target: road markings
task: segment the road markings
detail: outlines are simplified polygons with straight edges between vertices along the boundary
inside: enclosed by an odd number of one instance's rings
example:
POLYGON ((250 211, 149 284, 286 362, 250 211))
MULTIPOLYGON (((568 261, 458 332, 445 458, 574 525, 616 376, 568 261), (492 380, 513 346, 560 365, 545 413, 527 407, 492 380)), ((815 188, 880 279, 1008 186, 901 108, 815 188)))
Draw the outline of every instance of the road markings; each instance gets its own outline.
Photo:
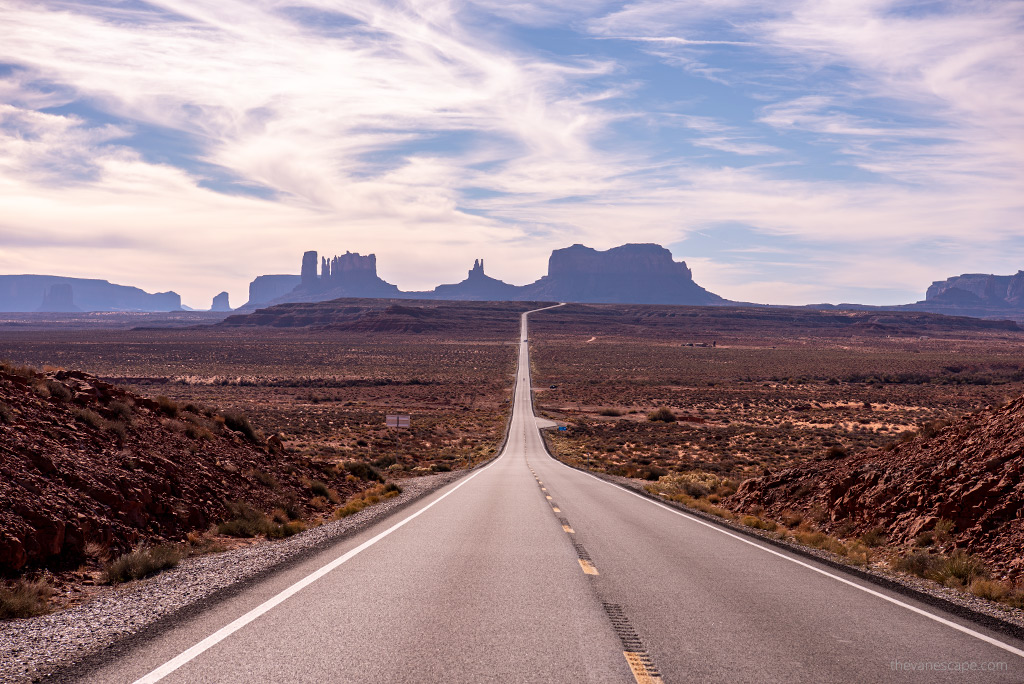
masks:
POLYGON ((310 574, 248 612, 146 675, 136 680, 134 684, 148 684, 157 682, 178 669, 232 634, 258 618, 308 586, 405 525, 448 497, 492 465, 497 459, 492 463, 464 480, 452 489, 426 506, 310 574))
POLYGON ((541 486, 541 491, 542 491, 546 492, 547 490, 546 488, 542 487, 541 486))
POLYGON ((549 495, 546 495, 545 498, 550 501, 553 498, 549 495))
POLYGON ((567 524, 563 524, 562 527, 564 531, 570 534, 575 534, 574 530, 567 524))
POLYGON ((658 684, 664 681, 662 677, 654 670, 647 668, 650 661, 648 654, 641 652, 637 652, 623 651, 624 655, 637 683, 638 684, 658 684))
POLYGON ((552 509, 554 513, 559 513, 562 511, 557 507, 553 507, 552 509))
POLYGON ((609 482, 589 473, 577 470, 551 457, 558 464, 592 478, 604 484, 621 490, 646 502, 744 543, 859 590, 980 640, 1005 651, 1024 658, 1024 651, 1011 645, 967 627, 862 585, 778 551, 767 547, 724 528, 658 502, 650 499, 619 485, 609 482))
POLYGON ((580 558, 578 561, 584 573, 590 575, 599 575, 598 571, 591 561, 580 558))

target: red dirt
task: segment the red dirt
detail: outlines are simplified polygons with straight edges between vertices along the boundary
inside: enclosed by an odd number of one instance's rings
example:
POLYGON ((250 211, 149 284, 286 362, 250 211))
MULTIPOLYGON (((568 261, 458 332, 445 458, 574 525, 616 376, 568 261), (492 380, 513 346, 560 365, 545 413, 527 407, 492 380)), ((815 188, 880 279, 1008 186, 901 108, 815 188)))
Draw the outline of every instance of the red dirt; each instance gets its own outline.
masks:
POLYGON ((732 508, 744 511, 764 511, 768 517, 777 517, 785 511, 824 512, 823 530, 831 532, 844 525, 860 532, 881 528, 887 532, 890 542, 909 543, 920 533, 932 529, 941 518, 954 521, 953 542, 986 560, 990 567, 1011 578, 1024 578, 1024 396, 1000 408, 988 408, 956 420, 929 437, 920 436, 887 449, 876 449, 854 456, 823 458, 744 482, 735 495, 724 501, 732 508))

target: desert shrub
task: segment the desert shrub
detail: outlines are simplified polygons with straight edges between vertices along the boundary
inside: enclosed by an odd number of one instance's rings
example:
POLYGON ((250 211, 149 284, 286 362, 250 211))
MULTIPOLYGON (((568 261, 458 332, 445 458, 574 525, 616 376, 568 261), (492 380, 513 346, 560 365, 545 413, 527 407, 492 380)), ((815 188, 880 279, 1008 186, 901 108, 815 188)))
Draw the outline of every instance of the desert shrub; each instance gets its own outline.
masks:
POLYGON ((251 474, 256 480, 262 484, 275 490, 280 489, 281 485, 279 481, 271 474, 264 471, 253 471, 251 474))
POLYGON ((892 566, 895 570, 912 574, 921 577, 926 577, 934 570, 937 564, 938 558, 925 552, 915 550, 898 558, 893 562, 892 566))
POLYGON ((678 419, 668 407, 662 407, 647 415, 650 422, 674 422, 678 419))
POLYGON ((801 513, 790 510, 784 510, 780 516, 780 520, 785 527, 794 528, 800 526, 804 521, 804 517, 801 513))
POLYGON ((344 464, 344 469, 354 476, 360 479, 370 481, 378 481, 383 482, 383 478, 379 471, 369 464, 357 461, 349 461, 344 464))
POLYGON ((116 400, 109 403, 107 408, 111 411, 115 418, 126 422, 131 420, 134 410, 134 405, 127 401, 116 400))
POLYGON ((106 427, 109 431, 114 433, 122 440, 127 436, 128 430, 128 426, 124 421, 118 420, 113 421, 107 421, 106 427))
POLYGON ((72 391, 62 383, 52 379, 45 380, 45 385, 49 393, 50 397, 62 402, 66 402, 71 400, 73 396, 72 391))
POLYGON ((367 507, 398 495, 402 491, 400 487, 394 483, 387 483, 374 486, 349 498, 344 505, 335 511, 334 518, 339 519, 350 516, 363 510, 367 507))
POLYGON ((766 520, 754 515, 745 515, 740 518, 740 523, 748 527, 769 531, 773 531, 777 529, 777 525, 774 521, 766 520))
POLYGON ((49 613, 49 599, 53 593, 53 589, 43 580, 19 580, 9 585, 0 585, 0 619, 23 618, 49 613))
POLYGON ((39 398, 47 399, 51 396, 49 388, 47 386, 45 381, 41 380, 36 380, 32 382, 32 390, 39 398))
POLYGON ((875 528, 866 532, 860 536, 859 541, 869 548, 875 548, 884 545, 887 540, 887 533, 881 528, 875 528))
POLYGON ((1000 581, 979 578, 972 581, 968 588, 971 593, 978 597, 993 601, 999 601, 1007 597, 1011 592, 1011 587, 1005 583, 1000 581))
POLYGON ((797 530, 794 534, 794 538, 799 542, 805 545, 817 548, 820 548, 825 542, 828 537, 826 534, 820 531, 802 530, 797 530))
POLYGON ((932 437, 948 425, 948 421, 938 420, 934 420, 925 423, 918 432, 920 436, 926 439, 932 437))
POLYGON ((191 439, 210 441, 214 439, 214 434, 207 428, 205 426, 189 423, 185 430, 185 435, 191 439))
POLYGON ((234 431, 242 433, 248 441, 255 442, 260 441, 258 435, 245 414, 238 412, 223 413, 224 422, 225 426, 234 431))
POLYGON ((312 480, 314 481, 309 481, 307 485, 314 496, 318 496, 327 499, 337 496, 326 484, 321 481, 312 480))
POLYGON ((448 464, 440 463, 436 463, 431 465, 431 470, 434 472, 450 472, 451 468, 448 464))
POLYGON ((13 409, 7 404, 3 402, 0 402, 0 423, 9 424, 14 422, 15 416, 13 409))
POLYGON ((177 403, 164 395, 161 395, 155 398, 158 405, 158 410, 169 418, 177 418, 180 409, 177 403))
POLYGON ((928 547, 935 543, 935 533, 932 531, 924 531, 915 536, 914 541, 914 545, 918 547, 928 547))
POLYGON ((23 378, 31 378, 38 374, 38 370, 32 366, 16 364, 10 361, 0 362, 0 367, 8 373, 23 378))
POLYGON ((387 468, 397 463, 397 459, 391 455, 385 455, 373 460, 372 465, 378 469, 387 468))
POLYGON ((96 429, 104 429, 108 426, 108 421, 91 409, 83 408, 75 408, 72 412, 73 416, 78 420, 96 429))
POLYGON ((614 417, 618 417, 623 415, 621 411, 617 409, 611 408, 607 408, 600 411, 599 415, 603 416, 614 417))
POLYGON ((234 501, 226 504, 230 518, 217 526, 217 532, 224 535, 248 538, 267 533, 273 524, 263 512, 244 501, 234 501))
POLYGON ((948 586, 961 586, 968 585, 976 579, 983 579, 988 576, 986 569, 981 561, 962 549, 958 549, 950 555, 939 560, 929 575, 930 578, 948 586))
POLYGON ((105 583, 110 584, 121 583, 142 578, 176 566, 181 559, 182 554, 174 545, 165 544, 153 547, 141 546, 128 553, 118 557, 105 566, 103 577, 105 583))
POLYGON ((950 538, 955 525, 954 521, 947 519, 940 519, 935 524, 933 529, 935 541, 940 543, 948 541, 950 538))
POLYGON ((831 460, 835 460, 845 458, 848 454, 846 448, 841 445, 833 445, 826 451, 826 459, 831 460))

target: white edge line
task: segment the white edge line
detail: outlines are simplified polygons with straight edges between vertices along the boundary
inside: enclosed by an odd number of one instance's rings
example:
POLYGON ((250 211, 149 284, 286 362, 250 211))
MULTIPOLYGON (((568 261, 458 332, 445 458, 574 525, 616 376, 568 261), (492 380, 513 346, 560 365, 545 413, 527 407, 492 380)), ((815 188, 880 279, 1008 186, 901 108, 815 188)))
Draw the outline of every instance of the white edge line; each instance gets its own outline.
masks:
POLYGON ((467 478, 443 495, 409 516, 298 581, 183 652, 144 676, 136 680, 134 684, 150 684, 159 681, 243 627, 283 602, 303 589, 422 514, 449 496, 492 465, 499 459, 495 459, 492 463, 467 478))
MULTIPOLYGON (((134 684, 151 684, 159 681, 243 627, 283 602, 292 596, 406 524, 449 496, 492 465, 505 453, 504 449, 490 464, 461 482, 445 494, 411 515, 298 581, 183 652, 134 682, 134 684)), ((565 305, 561 303, 554 305, 521 313, 522 321, 520 336, 520 346, 527 346, 521 335, 526 331, 526 319, 529 314, 565 305)), ((522 370, 517 368, 516 378, 522 370)))
POLYGON ((1001 641, 879 592, 765 546, 743 536, 729 531, 724 528, 653 500, 619 485, 602 479, 590 473, 574 468, 548 455, 555 462, 569 469, 590 477, 602 483, 621 490, 651 504, 678 515, 766 552, 784 559, 874 596, 940 623, 1018 656, 1024 658, 1024 651, 1001 641))

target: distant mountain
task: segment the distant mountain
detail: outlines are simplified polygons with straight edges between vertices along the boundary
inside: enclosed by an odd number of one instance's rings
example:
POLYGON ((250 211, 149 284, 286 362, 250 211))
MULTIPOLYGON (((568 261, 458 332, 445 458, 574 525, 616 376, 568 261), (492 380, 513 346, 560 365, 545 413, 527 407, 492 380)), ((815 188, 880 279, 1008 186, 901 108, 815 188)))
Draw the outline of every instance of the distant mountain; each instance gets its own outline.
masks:
POLYGON ((916 311, 966 317, 999 320, 1011 320, 1024 324, 1024 271, 1019 271, 1014 276, 1004 276, 985 274, 965 274, 948 278, 944 281, 935 281, 927 290, 925 299, 911 304, 884 306, 875 306, 846 303, 836 305, 826 304, 809 306, 814 309, 837 310, 863 310, 916 311))
POLYGON ((341 256, 319 259, 316 251, 305 252, 303 258, 301 275, 294 289, 267 300, 256 302, 253 292, 260 280, 284 276, 259 276, 250 286, 250 302, 239 310, 292 302, 317 302, 343 298, 403 298, 484 301, 555 301, 585 303, 616 303, 702 305, 728 305, 732 303, 706 290, 695 283, 685 262, 675 262, 670 251, 656 244, 629 244, 602 251, 577 244, 567 248, 554 250, 549 260, 548 274, 530 285, 515 286, 485 275, 483 260, 475 261, 465 280, 459 283, 441 285, 428 292, 403 292, 377 275, 375 254, 363 255, 348 252, 341 256))
POLYGON ((73 278, 45 275, 0 275, 0 312, 33 312, 116 311, 159 312, 181 310, 181 297, 174 292, 152 294, 135 287, 113 284, 105 280, 73 278))

